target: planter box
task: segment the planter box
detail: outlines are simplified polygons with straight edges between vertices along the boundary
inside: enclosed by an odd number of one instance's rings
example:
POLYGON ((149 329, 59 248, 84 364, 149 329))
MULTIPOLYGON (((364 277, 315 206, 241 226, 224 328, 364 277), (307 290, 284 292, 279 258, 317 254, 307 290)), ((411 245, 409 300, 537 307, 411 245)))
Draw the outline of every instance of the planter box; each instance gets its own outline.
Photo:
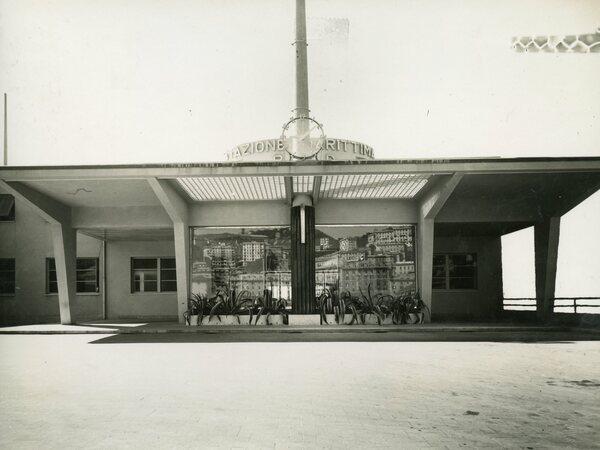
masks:
MULTIPOLYGON (((262 325, 266 326, 266 325, 275 325, 277 326, 284 325, 283 320, 283 318, 278 314, 274 315, 270 315, 269 318, 269 323, 267 324, 266 321, 266 316, 264 315, 261 316, 256 325, 260 326, 262 325)), ((253 317, 252 324, 253 325, 254 325, 256 321, 256 317, 253 317)))
MULTIPOLYGON (((232 326, 249 325, 249 315, 242 315, 238 316, 228 315, 220 315, 218 319, 215 315, 209 323, 209 316, 204 316, 200 326, 232 326)), ((269 316, 269 325, 283 325, 283 318, 278 314, 269 316)), ((261 315, 256 325, 261 326, 266 326, 266 315, 261 315)), ((198 316, 192 316, 190 318, 191 325, 197 325, 198 316), (195 318, 195 322, 191 319, 195 318)), ((255 325, 256 316, 253 316, 252 325, 255 325)))
POLYGON ((320 325, 320 316, 317 314, 289 314, 289 325, 296 326, 305 326, 320 325))
POLYGON ((201 326, 223 326, 230 325, 228 326, 239 325, 248 325, 249 316, 247 315, 233 316, 235 315, 220 315, 219 317, 213 316, 209 323, 209 316, 204 316, 202 321, 201 326), (239 317, 239 322, 237 321, 239 317))
POLYGON ((407 324, 414 324, 421 323, 424 319, 424 313, 409 313, 407 318, 406 321, 407 324))
MULTIPOLYGON (((378 325, 377 316, 373 314, 365 314, 365 320, 364 325, 378 325)), ((323 326, 335 326, 340 324, 336 323, 334 314, 326 314, 327 323, 323 322, 323 326)), ((386 315, 381 325, 393 325, 392 315, 386 315)), ((352 318, 352 314, 347 312, 344 316, 344 325, 350 325, 352 318)), ((358 322, 355 321, 353 325, 363 325, 362 319, 360 315, 358 317, 358 322)))
MULTIPOLYGON (((327 323, 323 322, 322 325, 327 326, 331 326, 342 325, 337 323, 336 323, 334 314, 326 314, 325 316, 327 320, 327 323)), ((348 325, 351 323, 352 319, 352 314, 350 314, 346 313, 344 317, 344 325, 348 325)), ((353 325, 357 324, 356 320, 353 325)), ((358 322, 359 325, 361 323, 359 322, 358 322)), ((359 320, 360 321, 360 317, 359 320)))
MULTIPOLYGON (((367 325, 377 325, 379 324, 377 318, 377 316, 373 314, 366 314, 365 317, 364 324, 367 325)), ((386 315, 381 323, 381 325, 393 325, 392 315, 386 315)), ((359 314, 359 319, 362 325, 362 319, 359 314)))

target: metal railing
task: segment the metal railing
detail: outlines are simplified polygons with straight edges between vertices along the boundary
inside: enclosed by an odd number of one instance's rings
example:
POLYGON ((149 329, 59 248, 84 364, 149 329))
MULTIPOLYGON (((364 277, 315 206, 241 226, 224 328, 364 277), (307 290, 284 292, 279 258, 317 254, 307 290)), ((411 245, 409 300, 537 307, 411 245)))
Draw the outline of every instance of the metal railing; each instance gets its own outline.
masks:
MULTIPOLYGON (((587 314, 600 314, 600 297, 556 297, 554 300, 554 313, 560 313, 587 314)), ((503 309, 514 311, 536 311, 536 298, 503 298, 503 309)))

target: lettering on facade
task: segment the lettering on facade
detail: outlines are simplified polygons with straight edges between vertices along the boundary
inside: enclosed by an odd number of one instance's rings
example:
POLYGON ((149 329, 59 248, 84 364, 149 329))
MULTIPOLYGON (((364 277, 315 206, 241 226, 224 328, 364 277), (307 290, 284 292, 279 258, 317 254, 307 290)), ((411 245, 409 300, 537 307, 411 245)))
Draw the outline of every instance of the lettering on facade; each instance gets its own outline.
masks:
MULTIPOLYGON (((264 155, 265 158, 280 161, 289 159, 284 147, 284 141, 281 139, 269 139, 240 144, 225 154, 228 161, 249 160, 257 158, 252 155, 264 155), (268 156, 264 154, 273 154, 268 156)), ((325 144, 325 148, 318 154, 317 158, 321 160, 352 159, 374 159, 374 152, 372 147, 362 143, 343 139, 327 138, 325 144)))

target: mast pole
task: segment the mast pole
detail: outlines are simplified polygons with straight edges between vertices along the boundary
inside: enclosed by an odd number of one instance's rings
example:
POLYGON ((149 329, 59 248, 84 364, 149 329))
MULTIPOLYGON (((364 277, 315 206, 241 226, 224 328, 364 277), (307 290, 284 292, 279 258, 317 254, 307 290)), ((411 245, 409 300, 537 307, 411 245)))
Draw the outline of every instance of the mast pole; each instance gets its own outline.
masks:
POLYGON ((7 132, 8 134, 7 127, 7 95, 8 94, 4 93, 4 140, 3 165, 6 166, 8 165, 8 147, 7 132))
MULTIPOLYGON (((296 118, 309 117, 308 80, 307 57, 306 11, 305 0, 296 0, 296 18, 295 41, 294 41, 296 56, 296 105, 294 112, 296 118)), ((305 133, 308 129, 308 121, 299 119, 297 131, 298 135, 305 133)))

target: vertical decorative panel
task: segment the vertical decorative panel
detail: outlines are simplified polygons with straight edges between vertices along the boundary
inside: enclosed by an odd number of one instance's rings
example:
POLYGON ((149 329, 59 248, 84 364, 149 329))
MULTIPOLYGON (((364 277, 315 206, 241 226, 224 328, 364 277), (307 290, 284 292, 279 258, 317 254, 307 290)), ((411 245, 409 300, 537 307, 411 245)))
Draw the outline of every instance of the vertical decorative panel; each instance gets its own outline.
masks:
POLYGON ((315 312, 315 209, 311 206, 296 206, 291 208, 291 258, 290 258, 292 281, 292 311, 296 314, 311 314, 315 312), (304 243, 302 243, 302 229, 304 229, 304 243), (304 215, 304 226, 300 223, 304 215), (300 211, 304 208, 304 214, 300 211))

